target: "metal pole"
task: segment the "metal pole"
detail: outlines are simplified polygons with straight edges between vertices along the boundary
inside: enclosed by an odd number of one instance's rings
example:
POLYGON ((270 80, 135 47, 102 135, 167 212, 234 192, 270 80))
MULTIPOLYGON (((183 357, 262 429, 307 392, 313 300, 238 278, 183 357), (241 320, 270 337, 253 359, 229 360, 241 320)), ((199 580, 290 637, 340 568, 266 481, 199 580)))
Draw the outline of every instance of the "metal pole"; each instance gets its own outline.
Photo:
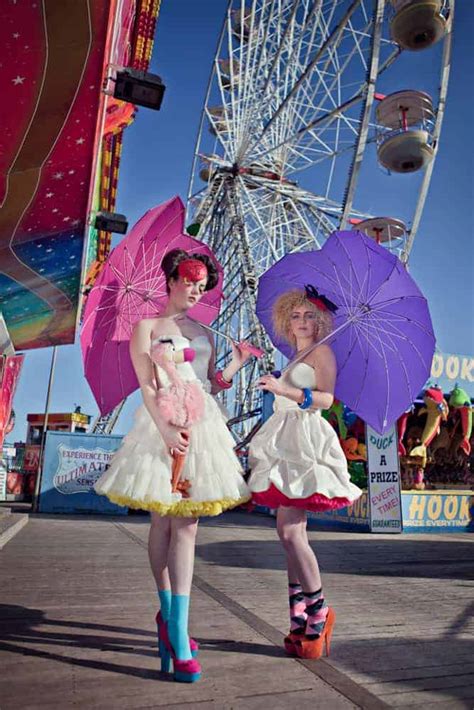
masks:
POLYGON ((50 369, 49 379, 45 407, 45 414, 39 456, 39 460, 38 471, 36 479, 33 503, 33 512, 38 512, 39 504, 39 496, 43 471, 43 455, 47 428, 51 393, 54 375, 57 351, 57 346, 53 346, 50 369))

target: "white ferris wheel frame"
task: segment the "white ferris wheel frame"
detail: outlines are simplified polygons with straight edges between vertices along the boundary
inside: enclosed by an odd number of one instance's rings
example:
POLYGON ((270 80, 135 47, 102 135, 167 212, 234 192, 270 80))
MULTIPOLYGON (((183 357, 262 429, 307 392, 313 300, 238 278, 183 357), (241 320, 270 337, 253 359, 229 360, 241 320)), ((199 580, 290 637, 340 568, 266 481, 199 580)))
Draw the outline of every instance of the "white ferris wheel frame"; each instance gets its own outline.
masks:
MULTIPOLYGON (((232 209, 246 256, 233 256, 234 271, 243 258, 242 270, 250 276, 247 285, 287 252, 318 248, 331 231, 350 227, 349 218, 364 219, 375 215, 355 210, 356 192, 366 149, 376 128, 372 115, 375 101, 377 80, 401 54, 400 48, 383 35, 389 0, 251 0, 245 9, 245 0, 230 0, 219 39, 200 120, 188 194, 188 220, 200 223, 199 237, 209 241, 217 211, 223 207, 222 197, 232 193, 232 209), (291 177, 328 160, 330 164, 327 185, 317 195, 300 186, 291 177), (364 80, 343 96, 346 88, 340 80, 353 58, 360 59, 364 80), (350 158, 346 181, 337 201, 329 195, 340 156, 350 158), (279 27, 279 44, 274 46, 271 54, 273 12, 279 8, 286 24, 279 27), (293 53, 285 60, 290 67, 279 84, 271 81, 289 45, 293 53), (252 173, 252 165, 262 166, 269 160, 268 172, 281 170, 281 179, 252 173), (198 182, 199 162, 208 159, 210 178, 207 184, 198 182), (263 126, 254 120, 274 99, 276 106, 263 126), (210 125, 215 130, 214 152, 204 153, 202 146, 211 143, 206 133, 210 125), (288 38, 295 29, 302 6, 306 12, 293 46, 288 38), (265 102, 255 103, 253 78, 257 77, 265 102), (301 51, 305 41, 308 46, 303 64, 289 61, 301 51), (349 35, 352 42, 350 52, 336 54, 349 35), (336 150, 322 137, 327 130, 333 131, 336 150), (210 103, 217 90, 221 104, 216 112, 210 103), (312 96, 317 97, 322 92, 324 106, 311 104, 312 96), (235 29, 235 13, 240 10, 240 28, 235 29), (336 10, 341 7, 345 9, 332 26, 336 10), (264 25, 262 18, 266 9, 272 19, 264 25), (366 22, 363 27, 354 27, 353 18, 366 22), (320 35, 316 48, 310 44, 319 31, 320 35), (358 119, 349 114, 356 106, 359 110, 358 119), (343 142, 346 134, 352 136, 352 142, 343 142), (288 241, 288 234, 297 234, 293 242, 288 241), (297 101, 299 96, 304 96, 307 103, 297 101), (238 60, 242 57, 250 58, 244 64, 238 60), (309 27, 309 40, 303 33, 309 27), (227 60, 226 72, 221 63, 227 60)), ((412 220, 405 239, 396 243, 396 253, 407 264, 420 222, 435 162, 445 107, 450 67, 454 0, 444 1, 449 8, 443 47, 438 99, 432 130, 434 154, 422 177, 412 220)), ((272 363, 271 347, 253 318, 250 325, 238 310, 243 305, 227 306, 226 319, 238 325, 241 337, 252 330, 260 345, 266 346, 267 356, 258 369, 268 370, 272 363)), ((241 371, 236 399, 242 406, 243 391, 248 393, 255 371, 241 371)), ((256 304, 253 284, 247 291, 248 314, 256 304)), ((225 252, 231 265, 233 244, 229 243, 225 252)))

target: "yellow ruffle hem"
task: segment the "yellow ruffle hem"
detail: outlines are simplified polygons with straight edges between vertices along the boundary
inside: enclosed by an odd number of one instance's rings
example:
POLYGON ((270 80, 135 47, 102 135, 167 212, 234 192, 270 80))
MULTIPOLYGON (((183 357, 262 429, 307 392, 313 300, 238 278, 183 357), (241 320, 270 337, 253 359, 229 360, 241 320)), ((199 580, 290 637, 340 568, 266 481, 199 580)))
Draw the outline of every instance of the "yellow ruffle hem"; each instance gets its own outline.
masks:
POLYGON ((165 504, 158 501, 148 500, 138 500, 122 495, 109 492, 104 494, 113 503, 135 509, 146 510, 157 513, 162 516, 189 517, 193 517, 216 516, 231 508, 237 507, 249 501, 252 496, 246 496, 239 499, 223 499, 212 501, 196 501, 189 499, 184 499, 172 504, 165 504))

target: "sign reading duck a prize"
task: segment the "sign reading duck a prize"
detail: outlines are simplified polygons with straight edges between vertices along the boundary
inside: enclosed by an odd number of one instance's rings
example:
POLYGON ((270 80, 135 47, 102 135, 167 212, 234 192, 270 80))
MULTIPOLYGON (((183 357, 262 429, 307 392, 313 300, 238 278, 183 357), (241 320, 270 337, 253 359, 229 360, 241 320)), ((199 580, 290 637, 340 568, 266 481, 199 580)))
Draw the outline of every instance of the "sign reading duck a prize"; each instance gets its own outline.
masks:
POLYGON ((370 515, 370 532, 397 533, 402 532, 402 516, 397 436, 395 426, 392 427, 381 436, 367 424, 368 486, 368 492, 370 515))

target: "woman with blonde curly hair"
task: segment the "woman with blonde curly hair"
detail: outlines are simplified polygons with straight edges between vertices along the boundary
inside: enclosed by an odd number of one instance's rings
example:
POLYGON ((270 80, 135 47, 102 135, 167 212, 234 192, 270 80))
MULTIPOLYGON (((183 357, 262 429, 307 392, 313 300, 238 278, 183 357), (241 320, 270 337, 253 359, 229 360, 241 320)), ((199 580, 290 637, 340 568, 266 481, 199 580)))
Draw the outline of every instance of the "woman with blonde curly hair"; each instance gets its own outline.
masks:
POLYGON ((295 289, 280 296, 273 309, 273 321, 278 335, 286 340, 294 349, 296 362, 288 367, 280 379, 267 374, 259 380, 259 388, 275 395, 274 412, 251 441, 249 461, 252 472, 248 483, 255 503, 277 509, 277 529, 286 554, 290 611, 290 632, 285 638, 285 648, 289 654, 307 658, 321 658, 324 642, 328 655, 335 615, 324 599, 318 562, 309 544, 306 530, 307 520, 306 511, 324 511, 348 506, 362 493, 350 480, 345 457, 334 429, 321 415, 321 410, 330 408, 333 402, 336 373, 336 361, 331 347, 325 343, 317 344, 333 330, 332 314, 336 307, 310 285, 305 290, 295 289))

